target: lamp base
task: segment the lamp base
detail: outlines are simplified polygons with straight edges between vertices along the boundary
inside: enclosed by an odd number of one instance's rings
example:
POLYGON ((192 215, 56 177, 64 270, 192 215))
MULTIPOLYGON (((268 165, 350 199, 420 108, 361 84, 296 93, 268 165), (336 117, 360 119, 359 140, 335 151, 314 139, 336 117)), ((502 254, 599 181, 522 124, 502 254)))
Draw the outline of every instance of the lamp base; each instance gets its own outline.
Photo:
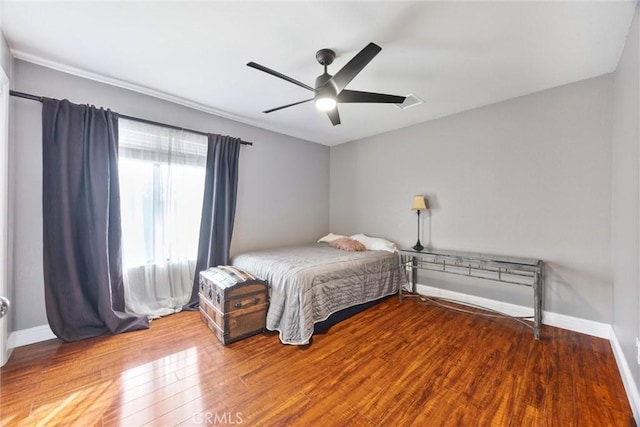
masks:
POLYGON ((413 247, 414 250, 418 252, 422 251, 424 248, 424 246, 418 241, 413 247))

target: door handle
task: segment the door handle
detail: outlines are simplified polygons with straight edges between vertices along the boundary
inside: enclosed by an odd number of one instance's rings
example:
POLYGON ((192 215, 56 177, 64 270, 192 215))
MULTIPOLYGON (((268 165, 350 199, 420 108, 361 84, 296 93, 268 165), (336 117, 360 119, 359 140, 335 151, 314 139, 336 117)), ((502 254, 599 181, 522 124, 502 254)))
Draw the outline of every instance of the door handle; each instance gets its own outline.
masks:
POLYGON ((7 298, 3 297, 0 297, 0 318, 4 317, 8 311, 10 306, 10 302, 7 298))

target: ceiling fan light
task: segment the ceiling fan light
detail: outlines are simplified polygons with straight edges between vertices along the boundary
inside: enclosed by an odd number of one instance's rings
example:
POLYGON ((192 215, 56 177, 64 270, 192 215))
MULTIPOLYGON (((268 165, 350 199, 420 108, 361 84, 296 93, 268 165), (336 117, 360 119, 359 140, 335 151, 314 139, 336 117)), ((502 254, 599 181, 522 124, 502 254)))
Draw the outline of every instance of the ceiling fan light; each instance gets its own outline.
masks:
POLYGON ((315 103, 316 107, 320 110, 325 111, 333 110, 336 106, 336 99, 332 97, 328 96, 320 96, 315 99, 315 103))

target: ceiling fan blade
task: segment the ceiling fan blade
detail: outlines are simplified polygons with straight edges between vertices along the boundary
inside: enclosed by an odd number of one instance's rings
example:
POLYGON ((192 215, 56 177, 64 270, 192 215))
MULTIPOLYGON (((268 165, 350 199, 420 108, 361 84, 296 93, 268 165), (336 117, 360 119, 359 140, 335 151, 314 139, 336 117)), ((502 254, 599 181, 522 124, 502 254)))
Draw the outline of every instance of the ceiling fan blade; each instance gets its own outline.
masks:
POLYGON ((285 75, 278 72, 267 67, 261 65, 254 62, 250 62, 246 64, 248 66, 264 72, 304 88, 313 92, 315 92, 315 89, 305 84, 285 75))
POLYGON ((334 109, 326 111, 327 114, 333 125, 334 126, 341 124, 340 118, 337 106, 334 109))
POLYGON ((308 102, 313 100, 313 98, 309 99, 297 102, 282 106, 267 110, 263 111, 263 113, 269 113, 283 109, 293 106, 298 105, 303 103, 308 102))
POLYGON ((405 101, 406 97, 400 96, 376 93, 356 91, 344 90, 337 95, 337 103, 395 103, 400 104, 405 101))
POLYGON ((339 71, 329 80, 336 89, 337 93, 340 93, 346 86, 381 50, 381 47, 373 43, 370 43, 364 48, 354 57, 339 71))

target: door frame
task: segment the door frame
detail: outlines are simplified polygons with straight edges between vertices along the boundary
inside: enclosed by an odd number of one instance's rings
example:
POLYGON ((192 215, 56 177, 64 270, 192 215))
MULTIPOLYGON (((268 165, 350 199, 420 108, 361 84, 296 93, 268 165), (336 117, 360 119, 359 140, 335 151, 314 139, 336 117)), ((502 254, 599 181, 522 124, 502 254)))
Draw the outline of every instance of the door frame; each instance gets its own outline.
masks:
MULTIPOLYGON (((8 241, 9 237, 8 228, 9 204, 8 168, 9 144, 9 101, 10 91, 9 80, 2 66, 0 66, 0 296, 8 297, 9 284, 8 280, 9 261, 8 252, 9 246, 8 241)), ((8 360, 12 350, 8 348, 8 324, 7 320, 8 316, 5 315, 0 321, 0 366, 3 366, 8 360)))

